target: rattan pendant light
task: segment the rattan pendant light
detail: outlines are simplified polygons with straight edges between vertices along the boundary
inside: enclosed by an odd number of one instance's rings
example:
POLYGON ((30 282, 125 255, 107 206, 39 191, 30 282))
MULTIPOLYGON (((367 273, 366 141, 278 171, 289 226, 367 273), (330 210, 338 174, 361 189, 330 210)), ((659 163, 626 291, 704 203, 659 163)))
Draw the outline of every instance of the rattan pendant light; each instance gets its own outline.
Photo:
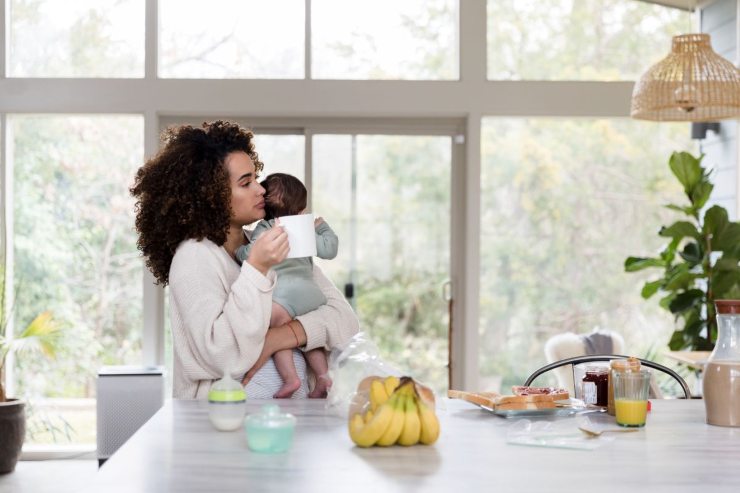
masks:
POLYGON ((638 119, 660 121, 714 121, 730 118, 740 118, 740 71, 732 63, 712 51, 709 34, 687 34, 673 37, 671 54, 648 69, 634 86, 631 104, 631 117, 638 119))

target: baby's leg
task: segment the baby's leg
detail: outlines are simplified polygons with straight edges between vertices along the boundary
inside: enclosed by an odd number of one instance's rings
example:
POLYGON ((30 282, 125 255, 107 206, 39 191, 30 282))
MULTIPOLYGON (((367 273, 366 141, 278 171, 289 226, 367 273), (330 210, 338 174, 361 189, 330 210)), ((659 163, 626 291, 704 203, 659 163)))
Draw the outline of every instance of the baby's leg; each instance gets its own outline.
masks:
POLYGON ((269 327, 277 327, 286 324, 292 320, 292 318, 288 311, 281 305, 279 303, 273 302, 272 307, 270 323, 269 327))
POLYGON ((328 375, 328 366, 326 354, 324 350, 320 348, 306 352, 305 354, 308 365, 316 376, 316 381, 314 389, 309 394, 309 398, 326 398, 328 394, 328 391, 332 385, 332 381, 328 375))
POLYGON ((283 381, 283 386, 275 393, 274 398, 289 398, 301 387, 301 382, 298 377, 293 358, 293 351, 289 349, 284 349, 273 354, 273 359, 277 370, 283 381))
MULTIPOLYGON (((293 359, 293 350, 282 350, 277 352, 272 356, 277 370, 283 381, 283 385, 274 396, 274 398, 290 398, 294 392, 300 388, 301 383, 298 377, 293 359)), ((270 327, 277 327, 288 323, 292 318, 285 308, 277 303, 273 302, 270 323, 270 327)))

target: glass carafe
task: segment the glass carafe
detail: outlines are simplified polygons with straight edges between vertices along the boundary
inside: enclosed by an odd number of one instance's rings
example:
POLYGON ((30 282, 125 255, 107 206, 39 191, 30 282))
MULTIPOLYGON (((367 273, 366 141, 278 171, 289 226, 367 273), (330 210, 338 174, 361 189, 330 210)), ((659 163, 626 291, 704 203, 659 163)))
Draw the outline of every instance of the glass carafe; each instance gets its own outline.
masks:
POLYGON ((703 394, 706 410, 706 419, 708 424, 724 426, 740 427, 740 300, 715 300, 717 317, 718 335, 715 347, 707 361, 703 375, 703 394))

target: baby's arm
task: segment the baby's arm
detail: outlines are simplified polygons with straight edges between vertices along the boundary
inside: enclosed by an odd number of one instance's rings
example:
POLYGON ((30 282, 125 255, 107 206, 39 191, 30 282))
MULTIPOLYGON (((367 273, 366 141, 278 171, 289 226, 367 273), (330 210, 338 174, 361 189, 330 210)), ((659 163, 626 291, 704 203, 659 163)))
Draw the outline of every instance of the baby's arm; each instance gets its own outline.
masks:
POLYGON ((236 257, 239 262, 243 262, 249 257, 249 253, 255 240, 262 234, 270 228, 270 224, 263 220, 259 222, 253 231, 251 237, 251 241, 248 243, 239 247, 235 253, 236 257))
POLYGON ((331 259, 335 258, 338 252, 338 237, 327 223, 320 218, 317 218, 315 229, 316 233, 317 253, 317 257, 324 259, 331 259))
POLYGON ((237 259, 240 263, 245 261, 249 257, 249 253, 253 244, 254 243, 249 243, 241 246, 236 250, 235 255, 237 259))

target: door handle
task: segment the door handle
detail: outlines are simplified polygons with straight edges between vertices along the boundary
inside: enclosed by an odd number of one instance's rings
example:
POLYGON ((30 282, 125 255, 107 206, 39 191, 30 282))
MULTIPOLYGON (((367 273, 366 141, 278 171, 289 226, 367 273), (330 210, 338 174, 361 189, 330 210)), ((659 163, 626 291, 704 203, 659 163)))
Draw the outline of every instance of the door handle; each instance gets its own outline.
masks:
POLYGON ((354 297, 354 284, 350 282, 351 283, 346 283, 344 286, 344 294, 347 299, 350 299, 354 297))
POLYGON ((441 290, 442 298, 445 302, 449 302, 452 301, 452 285, 451 280, 447 280, 442 283, 441 290))

